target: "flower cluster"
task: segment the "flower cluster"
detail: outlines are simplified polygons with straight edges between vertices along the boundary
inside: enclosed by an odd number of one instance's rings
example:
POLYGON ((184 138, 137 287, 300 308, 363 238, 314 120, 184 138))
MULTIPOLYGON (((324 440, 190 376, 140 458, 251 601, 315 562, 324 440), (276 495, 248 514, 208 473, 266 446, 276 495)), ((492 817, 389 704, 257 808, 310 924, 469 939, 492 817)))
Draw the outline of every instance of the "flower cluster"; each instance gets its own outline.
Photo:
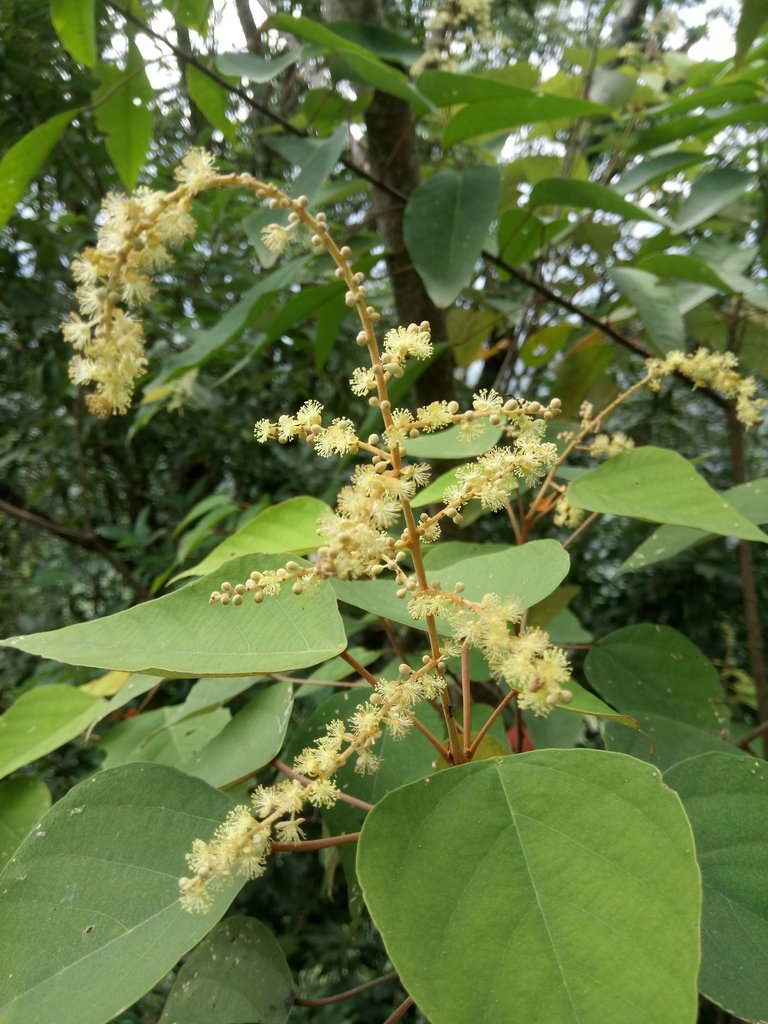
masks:
POLYGON ((610 436, 608 433, 598 433, 594 438, 589 450, 590 454, 595 458, 609 458, 628 450, 634 447, 634 441, 624 433, 619 431, 610 436))
POLYGON ((338 455, 353 454, 357 451, 358 441, 353 423, 347 418, 335 418, 328 427, 323 427, 321 421, 323 407, 317 400, 307 400, 294 416, 282 415, 273 423, 266 419, 258 420, 254 428, 254 435, 260 444, 276 438, 280 443, 286 443, 299 438, 313 445, 317 453, 323 457, 338 455))
POLYGON ((90 411, 100 417, 126 412, 130 405, 135 381, 146 372, 144 336, 140 322, 123 309, 122 305, 138 305, 148 301, 154 291, 149 275, 173 263, 168 247, 180 244, 194 233, 195 226, 189 212, 194 195, 206 186, 214 174, 212 158, 202 150, 191 150, 175 174, 180 186, 171 193, 140 188, 133 196, 110 194, 103 203, 103 218, 95 247, 88 248, 73 260, 72 272, 78 286, 76 292, 80 314, 73 314, 62 326, 64 338, 76 350, 69 367, 70 379, 77 384, 95 384, 95 389, 86 399, 90 411))
POLYGON ((735 400, 737 417, 747 428, 762 423, 768 400, 757 397, 757 383, 753 377, 742 377, 737 371, 738 360, 732 352, 716 352, 700 347, 694 354, 686 354, 680 351, 669 352, 664 359, 651 359, 646 364, 653 379, 650 386, 658 391, 659 378, 677 373, 689 379, 695 387, 709 387, 726 398, 735 400))
POLYGON ((441 665, 430 661, 416 672, 406 664, 400 665, 400 678, 394 681, 379 679, 369 700, 360 704, 347 723, 337 719, 327 724, 325 734, 295 757, 293 769, 297 776, 270 786, 259 786, 251 796, 251 806, 241 805, 234 808, 209 842, 196 839, 186 861, 194 875, 179 879, 182 905, 189 910, 203 912, 208 908, 217 885, 232 875, 253 879, 264 873, 267 859, 274 843, 298 842, 304 837, 302 811, 306 806, 331 807, 341 796, 335 777, 340 769, 354 757, 354 770, 362 775, 377 771, 381 760, 372 750, 385 731, 399 739, 413 726, 413 706, 421 701, 438 697, 445 686, 441 665))

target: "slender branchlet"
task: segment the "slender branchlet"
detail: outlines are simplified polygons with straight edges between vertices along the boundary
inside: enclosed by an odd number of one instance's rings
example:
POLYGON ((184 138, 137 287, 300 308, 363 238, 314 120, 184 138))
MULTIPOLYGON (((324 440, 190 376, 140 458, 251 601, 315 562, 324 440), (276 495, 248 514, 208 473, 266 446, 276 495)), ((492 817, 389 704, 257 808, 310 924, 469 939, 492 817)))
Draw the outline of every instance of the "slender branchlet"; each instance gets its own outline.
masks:
POLYGON ((288 587, 297 596, 329 579, 390 576, 411 617, 425 627, 429 646, 418 669, 402 662, 396 680, 365 674, 374 691, 347 719, 329 722, 324 736, 298 754, 288 779, 255 789, 250 802, 236 807, 208 842, 198 838, 187 858, 192 875, 180 880, 182 899, 188 909, 205 910, 215 885, 233 874, 253 879, 263 873, 270 849, 302 842, 306 807, 328 807, 339 799, 338 772, 349 762, 358 773, 376 772, 381 762, 375 746, 385 733, 397 739, 414 727, 416 706, 423 701, 440 701, 448 734, 445 748, 430 734, 429 739, 455 765, 472 758, 482 735, 459 734, 444 673, 449 659, 461 655, 464 717, 469 728, 469 650, 475 647, 508 690, 494 716, 515 696, 518 706, 542 715, 571 700, 568 659, 541 628, 525 626, 525 608, 513 595, 466 595, 461 581, 448 590, 428 575, 422 549, 437 540, 445 518, 461 524, 464 505, 475 499, 487 510, 507 509, 520 541, 531 523, 553 509, 558 523, 576 529, 581 518, 554 480, 556 470, 573 450, 586 447, 597 457, 610 457, 632 445, 629 437, 600 433, 602 423, 620 403, 643 386, 658 387, 662 377, 676 372, 734 399, 740 416, 748 425, 759 420, 766 402, 755 398, 756 384, 737 375, 731 355, 673 353, 648 363, 646 375, 598 414, 583 407, 581 429, 567 440, 563 453, 545 437, 548 423, 559 415, 560 403, 507 399, 493 391, 478 391, 466 410, 454 402, 436 401, 415 410, 391 407, 389 382, 403 376, 408 361, 429 359, 433 351, 429 323, 395 327, 378 339, 379 314, 369 303, 363 275, 352 268, 350 249, 333 241, 322 213, 311 214, 306 197, 291 198, 278 188, 246 174, 218 174, 208 153, 193 149, 176 172, 178 187, 169 193, 141 189, 133 196, 107 196, 97 245, 73 261, 80 312, 63 325, 64 334, 75 350, 69 373, 76 383, 96 385, 86 401, 96 416, 127 412, 136 380, 146 371, 142 327, 130 310, 152 294, 151 273, 173 262, 168 248, 193 235, 192 199, 208 189, 243 188, 281 213, 283 221, 264 228, 263 240, 272 251, 281 252, 306 230, 312 250, 327 253, 346 287, 345 301, 359 319, 358 346, 367 353, 367 363, 355 369, 349 381, 351 391, 381 412, 381 431, 361 439, 352 420, 339 418, 323 423, 323 405, 311 398, 295 412, 254 424, 258 443, 304 441, 323 459, 365 453, 369 461, 355 467, 334 508, 317 521, 322 543, 312 564, 290 560, 279 569, 253 570, 245 581, 225 581, 209 596, 212 604, 240 606, 249 597, 258 605, 288 587), (471 443, 490 426, 502 441, 459 468, 436 513, 416 516, 412 502, 431 474, 427 463, 408 460, 408 444, 423 434, 452 427, 471 443), (520 493, 522 483, 539 489, 525 514, 520 493))

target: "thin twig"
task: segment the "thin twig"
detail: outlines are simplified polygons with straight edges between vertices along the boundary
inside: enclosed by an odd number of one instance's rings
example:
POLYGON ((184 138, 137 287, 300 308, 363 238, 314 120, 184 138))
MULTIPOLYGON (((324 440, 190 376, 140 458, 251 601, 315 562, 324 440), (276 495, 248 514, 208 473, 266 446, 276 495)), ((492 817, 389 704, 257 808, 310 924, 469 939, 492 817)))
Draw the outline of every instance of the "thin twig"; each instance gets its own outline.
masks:
POLYGON ((389 643, 393 650, 403 663, 407 662, 407 656, 395 634, 391 623, 387 618, 380 616, 381 623, 389 643))
POLYGON ((580 524, 562 544, 562 548, 566 549, 598 518, 601 513, 597 512, 593 512, 580 524))
POLYGON ((497 706, 483 726, 476 737, 470 748, 470 758, 474 755, 480 743, 496 720, 500 715, 504 709, 517 694, 517 690, 511 690, 497 706))
POLYGON ((511 502, 507 501, 505 504, 505 508, 513 530, 516 542, 518 545, 522 543, 522 536, 515 511, 511 502))
POLYGON ((413 997, 408 996, 385 1021, 384 1024, 396 1024, 396 1022, 402 1019, 406 1013, 414 1004, 413 997))
MULTIPOLYGON (((312 780, 301 774, 296 772, 277 758, 274 758, 271 763, 283 774, 305 785, 310 785, 312 780)), ((373 805, 343 792, 340 792, 338 798, 342 801, 351 805, 359 808, 367 812, 373 810, 373 805)))
POLYGON ((305 998, 298 996, 294 997, 294 1004, 299 1006, 314 1007, 320 1007, 343 1001, 361 993, 388 982, 397 979, 398 975, 397 971, 392 971, 377 978, 335 995, 317 999, 305 998))
POLYGON ((462 645, 461 658, 461 679, 462 701, 463 736, 465 755, 469 759, 471 743, 471 683, 469 657, 469 648, 466 642, 462 645))
POLYGON ((321 849, 354 843, 359 839, 360 833, 356 832, 321 839, 300 841, 291 843, 283 843, 271 842, 270 849, 274 852, 310 852, 321 849))
POLYGON ((341 653, 340 657, 358 672, 362 678, 366 679, 373 687, 377 686, 377 679, 363 666, 352 656, 346 650, 341 653))
POLYGON ((436 738, 432 732, 417 719, 414 714, 412 718, 412 724, 433 746, 440 754, 446 762, 450 762, 450 757, 449 750, 436 738))
POLYGON ((754 728, 738 740, 735 744, 735 746, 741 749, 746 749, 753 740, 763 736, 768 733, 768 719, 754 728))

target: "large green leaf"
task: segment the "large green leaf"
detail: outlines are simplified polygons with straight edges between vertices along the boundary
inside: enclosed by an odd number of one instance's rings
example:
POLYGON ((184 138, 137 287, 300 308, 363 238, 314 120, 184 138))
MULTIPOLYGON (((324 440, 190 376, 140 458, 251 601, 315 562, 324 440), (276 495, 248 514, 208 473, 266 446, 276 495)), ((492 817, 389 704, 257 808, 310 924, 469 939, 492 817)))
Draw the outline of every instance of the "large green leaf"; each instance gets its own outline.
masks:
POLYGON ((98 745, 106 754, 101 768, 109 769, 137 761, 154 763, 179 768, 225 728, 231 719, 230 712, 220 707, 199 714, 187 721, 174 722, 171 710, 165 707, 144 712, 102 729, 98 745))
POLYGON ((658 353, 665 354, 673 350, 683 348, 685 340, 685 325, 679 307, 679 299, 675 286, 660 280, 653 274, 632 267, 614 267, 608 272, 621 293, 634 307, 643 323, 653 344, 652 349, 658 353))
POLYGON ((408 439, 405 446, 409 455, 419 458, 432 459, 447 459, 468 458, 480 455, 487 451, 500 440, 503 430, 485 421, 481 425, 482 429, 469 440, 458 426, 449 427, 431 434, 425 434, 415 439, 408 439))
POLYGON ((53 684, 33 689, 21 695, 0 718, 0 778, 54 750, 86 730, 104 705, 104 701, 65 684, 53 684))
POLYGON ((256 919, 236 915, 221 921, 187 959, 178 973, 158 1024, 254 1024, 283 1024, 292 1010, 293 980, 284 953, 271 932, 256 919))
POLYGON ((184 854, 197 837, 208 837, 233 806, 227 797, 198 780, 163 766, 141 764, 101 772, 76 786, 43 817, 0 875, 0 947, 3 951, 3 969, 0 975, 0 1021, 9 1024, 105 1024, 159 981, 188 949, 196 944, 222 915, 241 886, 242 879, 230 880, 218 889, 209 912, 193 915, 180 908, 177 878, 185 872, 184 854))
POLYGON ((236 142, 237 134, 237 127, 229 112, 232 95, 229 89, 218 82, 192 63, 188 63, 185 72, 188 95, 209 123, 221 132, 230 143, 236 142))
POLYGON ((155 94, 146 75, 143 59, 134 40, 130 39, 125 69, 112 65, 104 65, 99 68, 99 77, 101 85, 94 98, 96 104, 94 112, 97 125, 106 137, 106 149, 126 189, 132 191, 136 186, 140 172, 145 165, 153 134, 153 116, 147 105, 155 94))
POLYGON ((166 596, 104 618, 49 632, 11 638, 0 644, 70 664, 182 677, 247 675, 300 668, 324 661, 343 650, 347 642, 332 590, 326 582, 296 597, 289 588, 257 605, 249 600, 240 607, 207 604, 209 595, 225 578, 236 584, 247 578, 251 571, 278 568, 291 558, 288 554, 239 557, 227 563, 217 572, 166 596))
POLYGON ((441 70, 430 69, 423 72, 417 80, 418 91, 439 107, 455 106, 461 104, 488 101, 513 101, 529 99, 534 95, 528 90, 519 88, 481 75, 463 74, 441 70))
POLYGON ((290 163, 299 167, 299 173, 291 186, 291 195, 298 196, 303 194, 313 199, 337 164, 347 142, 348 130, 346 123, 335 130, 328 138, 318 139, 300 139, 287 136, 269 140, 268 145, 279 153, 290 163))
MULTIPOLYGON (((567 575, 570 564, 568 555, 560 544, 553 540, 539 540, 499 552, 496 544, 490 553, 462 559, 451 565, 429 566, 430 579, 438 571, 442 587, 449 590, 459 581, 465 584, 464 596, 478 602, 486 593, 496 593, 502 597, 515 596, 527 607, 534 605, 549 595, 567 575)), ((396 598, 397 585, 392 581, 380 579, 375 581, 331 581, 338 599, 386 618, 421 629, 426 628, 423 620, 413 620, 407 612, 407 601, 396 598)), ((448 624, 438 618, 438 628, 443 632, 449 632, 448 624)))
POLYGON ((545 223, 534 216, 530 210, 512 209, 505 212, 500 219, 497 233, 498 251, 499 256, 508 266, 519 267, 531 260, 546 244, 568 225, 567 219, 559 218, 545 223))
POLYGON ((61 42, 75 60, 91 68, 95 66, 97 58, 95 8, 95 0, 51 0, 51 20, 61 42))
POLYGON ((742 62, 746 54, 768 20, 768 5, 765 0, 742 0, 740 17, 736 32, 736 50, 735 59, 737 64, 742 62))
POLYGON ((591 511, 699 529, 707 532, 749 540, 767 542, 768 536, 734 508, 699 476, 691 464, 675 451, 648 446, 630 450, 583 474, 568 486, 568 500, 576 506, 591 511))
POLYGON ((664 179, 698 163, 703 162, 706 158, 705 153, 699 152, 675 151, 659 155, 639 162, 626 171, 613 183, 612 188, 621 195, 636 191, 648 184, 664 179))
POLYGON ((201 562, 176 576, 176 580, 191 576, 205 575, 217 569, 225 562, 232 558, 254 552, 268 553, 284 551, 300 555, 316 550, 322 542, 317 532, 317 519, 330 509, 325 503, 315 498, 303 496, 289 499, 266 509, 244 526, 214 548, 201 562))
POLYGON ((702 961, 698 987, 710 999, 738 1017, 755 1021, 768 1021, 768 890, 765 884, 765 869, 768 859, 768 766, 765 761, 719 753, 707 753, 681 762, 664 774, 664 781, 679 794, 693 829, 703 885, 702 961))
POLYGON ((679 800, 648 766, 625 756, 590 750, 545 750, 456 767, 389 793, 368 815, 359 841, 357 868, 367 904, 404 986, 433 1024, 508 1024, 513 1020, 577 1024, 692 1024, 696 1020, 699 941, 700 884, 691 831, 679 800))
POLYGON ((216 58, 216 68, 222 74, 228 76, 236 76, 260 83, 271 82, 275 80, 282 71, 291 66, 304 56, 304 47, 296 47, 268 59, 248 52, 243 52, 223 54, 216 58))
POLYGON ((647 220, 659 222, 660 218, 651 211, 625 200, 612 189, 592 182, 549 178, 537 183, 532 190, 528 205, 532 209, 542 206, 571 206, 578 209, 601 210, 616 214, 629 221, 647 220))
POLYGON ((217 787, 229 786, 250 776, 270 762, 279 752, 282 746, 293 706, 292 688, 289 684, 279 683, 275 685, 260 688, 251 699, 210 742, 181 766, 182 770, 217 787))
POLYGON ((686 637, 669 627, 643 624, 618 630, 604 637, 592 647, 584 664, 589 683, 605 700, 619 711, 636 719, 642 730, 655 746, 654 751, 645 739, 609 725, 606 729, 606 741, 611 749, 617 749, 665 767, 694 754, 710 749, 724 748, 722 741, 713 734, 720 727, 719 708, 723 697, 719 674, 713 665, 686 637))
POLYGON ((680 205, 675 226, 675 233, 686 231, 711 217, 738 199, 754 181, 753 175, 733 168, 718 168, 699 177, 692 185, 690 193, 680 205))
POLYGON ((427 107, 423 99, 409 83, 406 75, 377 57, 364 47, 349 39, 306 17, 294 17, 283 14, 273 14, 270 19, 270 27, 289 33, 305 41, 318 44, 331 54, 340 55, 352 76, 360 79, 378 89, 410 102, 417 110, 424 111, 427 107))
POLYGON ((4 868, 15 850, 51 805, 51 794, 45 783, 39 778, 32 776, 20 776, 0 783, 0 871, 4 868))
POLYGON ((602 105, 579 99, 566 97, 529 95, 505 100, 496 99, 470 103, 461 109, 449 123, 444 132, 444 143, 446 147, 466 139, 486 134, 497 134, 524 125, 566 119, 611 116, 610 109, 602 105))
POLYGON ((404 214, 404 239, 409 252, 431 298, 439 306, 449 306, 468 283, 486 242, 489 228, 496 214, 500 195, 499 171, 494 167, 476 166, 461 171, 452 169, 442 171, 422 183, 409 197, 404 214))
POLYGON ((163 0, 164 6, 173 14, 175 19, 185 26, 205 36, 207 21, 211 5, 211 0, 163 0))
MULTIPOLYGON (((674 557, 694 545, 712 539, 715 535, 702 530, 678 526, 664 525, 656 529, 624 562, 619 569, 619 573, 635 571, 648 567, 658 562, 674 557)), ((732 487, 723 493, 723 498, 749 520, 756 524, 768 524, 768 477, 732 487)))
POLYGON ((71 109, 54 116, 28 133, 4 154, 0 163, 0 228, 4 227, 10 218, 18 201, 23 197, 31 181, 62 133, 79 111, 75 109, 71 109))

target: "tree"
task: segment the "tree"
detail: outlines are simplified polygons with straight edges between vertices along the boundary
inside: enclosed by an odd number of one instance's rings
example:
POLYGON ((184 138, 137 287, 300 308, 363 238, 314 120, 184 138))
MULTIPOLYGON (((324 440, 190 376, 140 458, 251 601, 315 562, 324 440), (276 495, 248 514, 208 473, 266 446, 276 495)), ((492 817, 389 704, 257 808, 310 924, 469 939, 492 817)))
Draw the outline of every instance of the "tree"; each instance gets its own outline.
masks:
POLYGON ((2 164, 5 265, 19 276, 3 307, 4 361, 24 369, 3 400, 9 425, 0 508, 13 525, 4 543, 30 595, 7 646, 14 692, 0 731, 4 827, 1 1005, 8 1021, 107 1022, 155 988, 127 1019, 176 1020, 398 1020, 414 1005, 429 1020, 680 1021, 765 1018, 764 791, 768 709, 755 555, 768 519, 762 448, 765 309, 764 11, 744 6, 733 59, 698 62, 670 46, 644 4, 592 13, 570 33, 496 32, 524 21, 518 7, 454 4, 397 15, 382 4, 340 2, 259 25, 237 4, 247 51, 218 53, 207 4, 74 4, 61 0, 13 21, 17 52, 3 92, 28 91, 2 164), (57 803, 30 765, 75 740, 83 779, 73 786, 54 761, 57 803), (170 54, 175 81, 152 86, 146 39, 170 54), (49 58, 41 81, 26 78, 30 48, 44 46, 49 58), (57 558, 62 600, 46 601, 42 573, 57 558), (69 274, 76 278, 79 312, 70 316, 69 274), (70 352, 49 344, 59 320, 70 352), (321 884, 337 901, 316 909, 321 884), (96 204, 108 191, 95 240, 96 204))

